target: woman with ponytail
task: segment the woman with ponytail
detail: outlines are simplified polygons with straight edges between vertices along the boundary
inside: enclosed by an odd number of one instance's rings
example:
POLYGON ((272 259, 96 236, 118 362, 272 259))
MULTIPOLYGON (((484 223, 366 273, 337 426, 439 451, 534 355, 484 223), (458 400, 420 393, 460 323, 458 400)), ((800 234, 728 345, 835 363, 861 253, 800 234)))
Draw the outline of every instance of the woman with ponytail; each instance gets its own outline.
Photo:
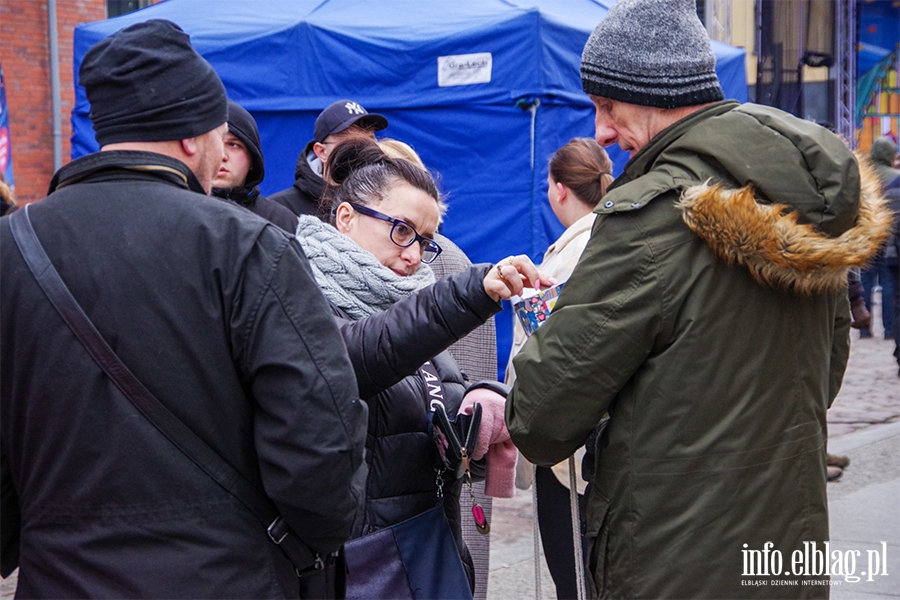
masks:
MULTIPOLYGON (((548 179, 548 200, 555 215, 567 229, 545 252, 543 261, 538 268, 541 273, 564 283, 571 275, 590 237, 595 215, 593 211, 612 182, 612 164, 606 152, 595 140, 588 138, 575 138, 557 151, 550 159, 548 179)), ((537 516, 545 556, 560 599, 577 598, 570 502, 568 460, 551 467, 537 467, 535 473, 537 493, 537 516)), ((527 339, 521 324, 516 321, 514 325, 514 341, 508 365, 506 382, 511 386, 516 379, 512 361, 527 339)), ((520 455, 517 467, 517 487, 527 489, 531 483, 533 466, 520 455)), ((580 500, 586 485, 578 471, 575 477, 580 500)), ((583 447, 576 454, 576 468, 579 472, 584 451, 583 447)))
MULTIPOLYGON (((315 278, 335 314, 355 370, 361 399, 366 403, 370 414, 365 457, 369 466, 363 517, 356 527, 352 538, 372 533, 419 515, 440 503, 444 509, 472 587, 474 583, 473 565, 461 536, 459 499, 463 481, 443 467, 428 425, 432 399, 438 394, 451 419, 477 397, 483 408, 482 433, 491 435, 491 442, 483 445, 501 450, 492 468, 492 455, 477 446, 472 458, 487 456, 485 487, 495 480, 497 495, 512 497, 515 453, 503 423, 505 391, 499 383, 476 385, 466 380, 447 348, 501 310, 500 300, 522 292, 523 285, 549 284, 525 255, 505 258, 498 265, 480 264, 437 281, 429 265, 442 251, 434 236, 446 207, 429 172, 405 160, 389 157, 371 140, 348 140, 336 146, 329 157, 321 206, 327 206, 330 224, 310 215, 300 215, 297 237, 310 263, 315 278)), ((377 581, 358 568, 348 574, 347 586, 377 597, 390 597, 386 591, 374 591, 377 581)))

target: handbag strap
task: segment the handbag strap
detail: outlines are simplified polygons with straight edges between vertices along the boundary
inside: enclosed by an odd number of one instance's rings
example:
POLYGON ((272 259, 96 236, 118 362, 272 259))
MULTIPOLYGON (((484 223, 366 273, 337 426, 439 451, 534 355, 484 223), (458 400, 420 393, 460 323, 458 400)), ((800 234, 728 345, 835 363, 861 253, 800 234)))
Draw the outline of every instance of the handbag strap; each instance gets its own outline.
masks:
POLYGON ((574 554, 575 573, 577 588, 577 600, 585 600, 587 599, 585 572, 584 557, 582 543, 581 521, 580 517, 576 479, 576 465, 574 455, 571 455, 568 460, 570 491, 570 507, 572 519, 572 530, 574 554))
POLYGON ((321 557, 313 552, 292 533, 269 499, 158 400, 133 374, 110 347, 84 312, 61 278, 42 246, 33 229, 28 212, 30 205, 26 205, 22 210, 16 211, 8 218, 12 235, 28 267, 53 306, 79 339, 92 357, 139 412, 157 428, 167 439, 219 485, 243 504, 264 526, 270 539, 281 548, 292 562, 299 577, 323 569, 325 565, 321 557))
MULTIPOLYGON (((578 498, 575 471, 575 459, 573 455, 568 458, 570 503, 575 572, 577 600, 585 600, 587 596, 586 580, 578 498)), ((533 523, 535 592, 535 600, 541 600, 542 594, 540 558, 541 554, 537 504, 538 504, 537 487, 537 465, 532 465, 533 523)))
POLYGON ((426 361, 418 370, 419 375, 424 381, 428 398, 428 404, 431 405, 431 401, 437 401, 443 404, 444 398, 444 390, 441 378, 431 361, 426 361))

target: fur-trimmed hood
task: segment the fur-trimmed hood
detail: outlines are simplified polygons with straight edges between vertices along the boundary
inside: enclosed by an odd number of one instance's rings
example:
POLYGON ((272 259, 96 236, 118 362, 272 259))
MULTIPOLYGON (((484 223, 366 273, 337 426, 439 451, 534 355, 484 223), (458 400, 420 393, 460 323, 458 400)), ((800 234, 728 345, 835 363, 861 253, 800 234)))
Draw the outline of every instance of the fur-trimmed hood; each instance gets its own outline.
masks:
POLYGON ((823 233, 812 224, 799 222, 800 213, 785 204, 774 204, 758 201, 752 184, 736 190, 706 183, 687 188, 677 205, 682 211, 685 223, 704 240, 724 263, 746 266, 756 280, 771 287, 806 294, 838 291, 846 286, 848 267, 863 267, 876 253, 890 231, 891 215, 880 193, 880 182, 865 158, 859 158, 861 180, 858 219, 854 226, 835 237, 823 233))
POLYGON ((891 216, 882 199, 877 175, 864 157, 854 156, 841 139, 828 130, 773 108, 727 101, 701 109, 661 132, 629 162, 596 213, 638 210, 648 202, 677 192, 684 222, 705 241, 722 262, 747 267, 757 281, 773 288, 807 295, 838 291, 846 286, 847 268, 864 265, 875 255, 888 234, 891 216))

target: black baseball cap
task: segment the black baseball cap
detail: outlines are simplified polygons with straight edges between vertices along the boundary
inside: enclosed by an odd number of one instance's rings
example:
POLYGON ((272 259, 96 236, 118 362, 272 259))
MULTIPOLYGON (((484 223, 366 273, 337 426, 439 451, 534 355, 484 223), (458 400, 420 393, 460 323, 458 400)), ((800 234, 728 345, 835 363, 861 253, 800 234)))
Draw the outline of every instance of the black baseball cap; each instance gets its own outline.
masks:
POLYGON ((384 116, 376 113, 368 113, 365 108, 356 102, 349 100, 340 100, 325 108, 316 119, 314 127, 314 141, 321 143, 330 135, 343 131, 352 125, 356 125, 372 131, 379 131, 388 127, 388 121, 384 116))

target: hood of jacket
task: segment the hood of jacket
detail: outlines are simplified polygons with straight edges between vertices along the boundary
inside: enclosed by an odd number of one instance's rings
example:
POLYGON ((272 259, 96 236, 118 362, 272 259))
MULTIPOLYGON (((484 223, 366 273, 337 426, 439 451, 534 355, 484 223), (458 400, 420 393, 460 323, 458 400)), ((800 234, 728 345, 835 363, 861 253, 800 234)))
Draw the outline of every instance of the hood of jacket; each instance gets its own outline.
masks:
POLYGON ((609 199, 603 203, 605 211, 635 210, 668 190, 677 190, 684 222, 727 264, 746 266, 757 281, 771 287, 808 295, 844 289, 848 267, 865 265, 885 239, 891 220, 881 197, 877 177, 865 160, 854 155, 836 135, 819 126, 770 107, 728 101, 711 105, 679 121, 660 133, 627 164, 623 184, 614 183, 609 199), (642 180, 640 197, 625 193, 628 182, 642 180))
POLYGON ((305 194, 309 196, 317 199, 321 198, 324 188, 324 180, 318 173, 314 172, 308 162, 307 157, 313 150, 314 141, 310 141, 298 156, 295 168, 295 180, 293 186, 305 194))
POLYGON ((881 136, 873 141, 870 151, 869 156, 873 164, 880 165, 892 166, 892 162, 898 151, 898 145, 886 136, 881 136))
POLYGON ((261 151, 261 144, 257 124, 251 114, 234 101, 228 100, 228 122, 229 132, 242 141, 251 160, 251 165, 242 187, 250 191, 263 181, 265 174, 264 158, 261 151))

